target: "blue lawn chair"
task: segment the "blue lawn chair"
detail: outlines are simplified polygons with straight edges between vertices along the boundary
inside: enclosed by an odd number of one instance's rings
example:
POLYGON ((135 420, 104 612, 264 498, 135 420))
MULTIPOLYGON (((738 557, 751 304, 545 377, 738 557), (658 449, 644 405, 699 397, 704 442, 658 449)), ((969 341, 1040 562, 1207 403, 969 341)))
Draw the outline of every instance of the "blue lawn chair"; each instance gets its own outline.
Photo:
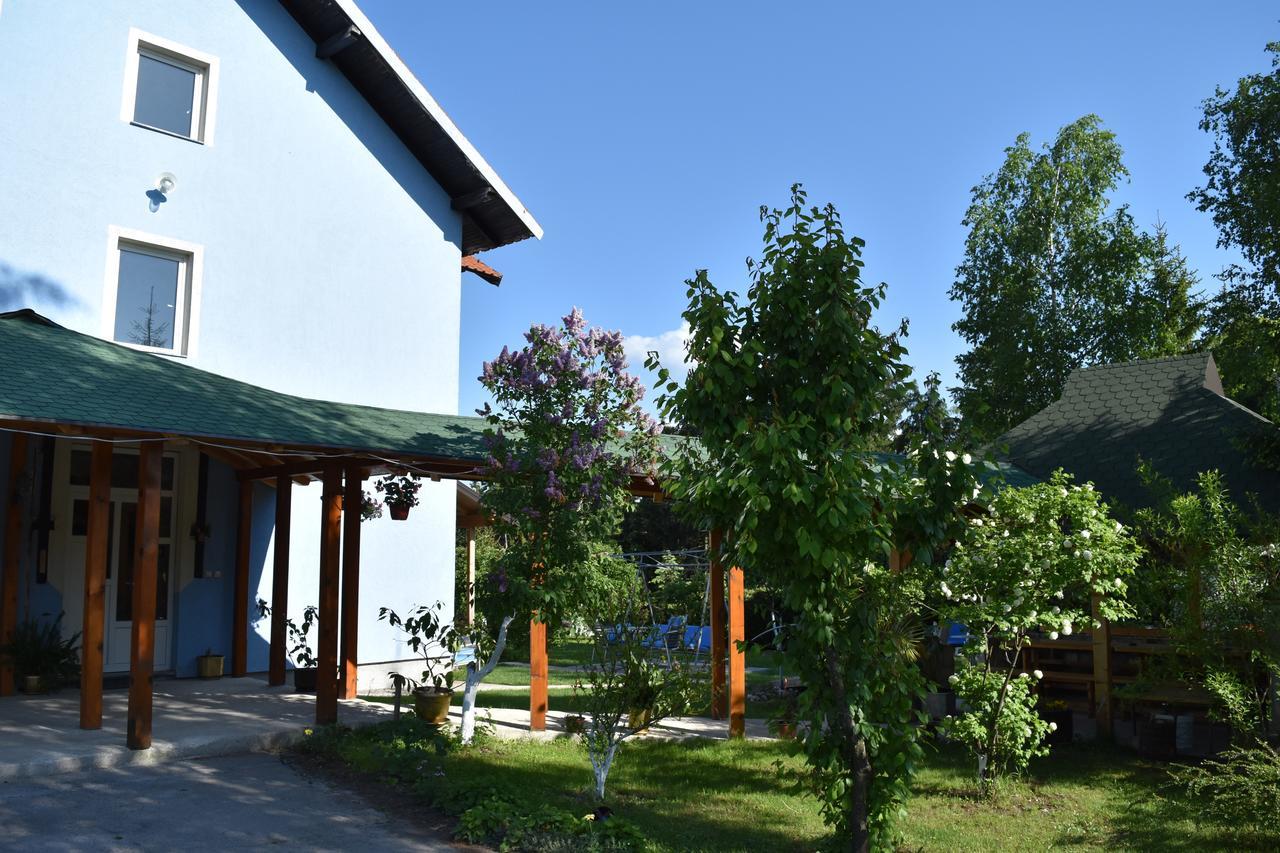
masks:
POLYGON ((687 651, 702 652, 710 652, 712 636, 710 626, 688 626, 685 631, 683 645, 687 651))

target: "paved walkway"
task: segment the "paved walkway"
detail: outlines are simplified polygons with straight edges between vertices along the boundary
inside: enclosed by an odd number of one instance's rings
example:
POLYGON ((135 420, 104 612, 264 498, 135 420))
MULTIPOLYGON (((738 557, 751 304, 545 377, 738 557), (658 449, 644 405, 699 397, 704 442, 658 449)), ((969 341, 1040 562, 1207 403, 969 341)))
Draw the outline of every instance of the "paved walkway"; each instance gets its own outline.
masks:
MULTIPOLYGON (((79 728, 79 691, 71 688, 46 696, 16 696, 0 699, 0 779, 100 768, 152 764, 170 758, 232 754, 283 747, 303 737, 303 729, 314 724, 314 695, 292 693, 292 687, 269 688, 263 679, 248 677, 203 681, 191 679, 161 680, 155 683, 152 749, 135 751, 126 747, 127 689, 104 692, 103 729, 88 732, 79 728)), ((357 726, 388 718, 389 706, 359 700, 339 701, 339 721, 357 726)))
POLYGON ((320 851, 441 851, 455 849, 447 840, 407 821, 395 821, 348 791, 337 789, 322 779, 296 772, 274 755, 259 753, 174 762, 158 766, 136 766, 0 782, 0 850, 29 851, 191 851, 256 850, 270 847, 320 851))
MULTIPOLYGON (((485 721, 488 714, 496 736, 510 739, 526 737, 549 739, 565 734, 563 719, 569 712, 547 711, 547 731, 532 733, 528 730, 530 714, 525 710, 495 708, 491 709, 477 708, 477 721, 485 721)), ((647 738, 680 739, 699 737, 715 739, 728 739, 728 720, 718 721, 700 717, 667 718, 642 735, 647 738)), ((746 719, 745 724, 745 734, 748 739, 770 738, 767 722, 761 719, 746 719)), ((460 725, 461 717, 459 707, 451 708, 450 719, 456 725, 460 725)))

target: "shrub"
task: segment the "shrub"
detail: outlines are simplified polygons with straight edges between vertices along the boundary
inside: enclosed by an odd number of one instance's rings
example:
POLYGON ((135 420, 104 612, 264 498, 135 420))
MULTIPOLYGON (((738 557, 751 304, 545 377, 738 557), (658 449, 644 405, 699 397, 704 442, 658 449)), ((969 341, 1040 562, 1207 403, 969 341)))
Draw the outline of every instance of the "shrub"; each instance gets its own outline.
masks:
POLYGON ((1170 771, 1175 783, 1185 791, 1185 804, 1197 824, 1209 824, 1235 831, 1246 829, 1265 833, 1276 840, 1280 840, 1275 821, 1280 812, 1280 756, 1274 748, 1262 742, 1256 742, 1253 746, 1230 748, 1218 759, 1208 760, 1197 766, 1178 767, 1170 771))
POLYGON ((993 778, 1023 772, 1032 758, 1049 754, 1049 748, 1043 741, 1056 726, 1041 719, 1036 710, 1037 699, 1034 692, 1035 679, 1027 674, 1009 680, 1003 703, 1000 696, 1005 674, 971 664, 963 664, 949 679, 958 699, 964 701, 965 711, 947 721, 945 731, 951 737, 965 744, 978 757, 980 778, 987 786, 993 778), (994 726, 995 738, 990 738, 994 726))

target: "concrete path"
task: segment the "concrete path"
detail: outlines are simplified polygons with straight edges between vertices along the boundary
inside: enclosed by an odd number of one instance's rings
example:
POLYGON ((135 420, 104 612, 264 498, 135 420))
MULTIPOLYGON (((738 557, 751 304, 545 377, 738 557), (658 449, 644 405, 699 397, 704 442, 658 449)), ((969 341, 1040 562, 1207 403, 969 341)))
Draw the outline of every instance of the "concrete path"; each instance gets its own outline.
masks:
POLYGON ((339 790, 322 780, 300 774, 272 754, 256 753, 46 777, 0 782, 0 850, 29 851, 173 851, 254 850, 272 847, 321 851, 439 851, 455 849, 448 841, 406 821, 394 822, 351 792, 339 790))
MULTIPOLYGON (((565 734, 563 720, 567 712, 550 710, 547 714, 547 730, 543 732, 529 732, 530 713, 524 710, 496 708, 477 708, 477 719, 480 723, 487 720, 492 726, 496 736, 509 739, 522 738, 551 739, 565 734)), ((716 739, 728 739, 728 720, 717 721, 701 717, 681 717, 664 720, 645 733, 642 737, 658 739, 684 739, 698 737, 716 739)), ((745 722, 745 734, 748 739, 762 739, 770 737, 766 720, 749 718, 745 722)), ((457 705, 450 711, 450 720, 456 727, 461 725, 461 713, 457 705)))
MULTIPOLYGON (((284 747, 302 738, 304 729, 314 725, 315 696, 292 692, 291 686, 269 688, 263 679, 248 677, 203 681, 191 679, 156 681, 154 693, 153 748, 135 751, 126 747, 127 690, 105 691, 102 729, 91 732, 79 728, 79 692, 70 689, 46 696, 17 696, 0 699, 0 780, 88 769, 153 764, 167 759, 231 754, 284 747)), ((358 726, 389 718, 390 708, 384 704, 352 700, 339 702, 339 722, 358 726)))

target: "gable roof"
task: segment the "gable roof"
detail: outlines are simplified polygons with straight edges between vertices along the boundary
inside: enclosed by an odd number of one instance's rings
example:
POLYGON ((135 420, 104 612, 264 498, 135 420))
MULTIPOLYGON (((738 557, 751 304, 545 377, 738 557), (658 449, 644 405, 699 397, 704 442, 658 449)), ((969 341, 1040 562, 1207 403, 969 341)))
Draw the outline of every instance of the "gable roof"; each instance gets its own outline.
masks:
POLYGON ((544 232, 537 221, 462 133, 352 0, 280 0, 282 6, 317 44, 317 56, 333 62, 452 199, 452 206, 463 215, 462 254, 469 255, 532 237, 541 238, 544 232))
POLYGON ((1097 366, 1073 370, 1059 399, 1001 436, 994 443, 1008 460, 1043 480, 1060 466, 1081 481, 1092 481, 1107 498, 1134 508, 1148 505, 1152 498, 1135 471, 1139 458, 1147 460, 1181 492, 1193 488, 1197 474, 1217 468, 1237 501, 1252 492, 1269 508, 1280 507, 1280 488, 1274 475, 1253 465, 1238 442, 1261 429, 1276 429, 1270 421, 1225 397, 1213 355, 1205 353, 1097 366))

